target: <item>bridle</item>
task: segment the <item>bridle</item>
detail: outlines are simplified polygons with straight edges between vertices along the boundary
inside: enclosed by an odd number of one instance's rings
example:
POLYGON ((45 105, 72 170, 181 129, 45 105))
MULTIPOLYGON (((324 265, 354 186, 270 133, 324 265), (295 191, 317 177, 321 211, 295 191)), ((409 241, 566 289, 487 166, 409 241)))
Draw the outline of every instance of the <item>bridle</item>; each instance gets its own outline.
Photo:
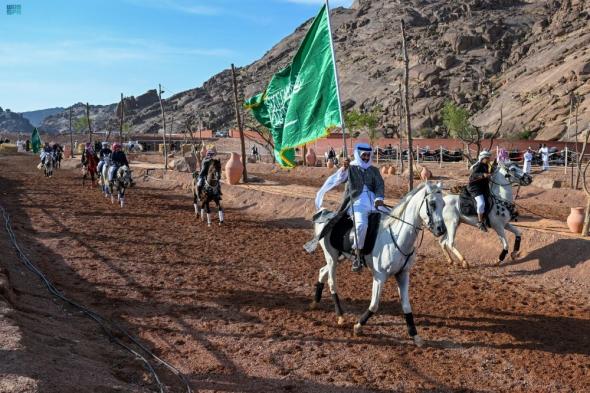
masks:
MULTIPOLYGON (((417 226, 408 222, 401 218, 393 215, 388 215, 388 216, 397 220, 412 227, 416 233, 422 232, 421 238, 418 246, 414 247, 412 251, 408 253, 404 253, 399 246, 393 233, 391 224, 387 227, 393 244, 400 253, 402 255, 406 258, 404 263, 398 272, 395 274, 396 276, 405 269, 406 266, 412 256, 421 245, 423 240, 424 234, 423 230, 424 226, 422 222, 419 226, 417 226)), ((430 232, 433 233, 434 222, 432 216, 432 212, 429 205, 431 204, 425 201, 427 201, 430 195, 437 193, 442 193, 438 190, 434 192, 427 192, 424 197, 417 211, 421 211, 423 205, 426 202, 426 211, 428 219, 427 226, 430 232)), ((405 215, 405 208, 402 214, 405 215)), ((385 207, 393 208, 389 206, 385 207)))

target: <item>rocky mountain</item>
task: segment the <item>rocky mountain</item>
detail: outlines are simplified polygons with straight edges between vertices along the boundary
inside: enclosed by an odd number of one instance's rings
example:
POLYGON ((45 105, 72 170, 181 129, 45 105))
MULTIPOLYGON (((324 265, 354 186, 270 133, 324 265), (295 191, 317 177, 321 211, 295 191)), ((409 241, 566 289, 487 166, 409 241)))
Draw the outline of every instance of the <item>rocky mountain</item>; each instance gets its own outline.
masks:
MULTIPOLYGON (((378 107, 382 110, 381 127, 394 134, 399 129, 400 109, 399 91, 403 73, 402 69, 400 19, 405 19, 410 67, 410 87, 412 127, 417 135, 443 134, 440 112, 445 102, 451 100, 464 106, 473 114, 472 122, 486 131, 494 129, 499 125, 501 107, 503 115, 501 131, 504 136, 555 139, 573 138, 575 127, 567 128, 571 93, 578 95, 578 130, 585 130, 590 123, 589 101, 584 99, 590 92, 590 50, 586 49, 590 40, 589 11, 590 0, 457 0, 356 0, 351 9, 337 8, 331 13, 344 107, 368 111, 378 107)), ((234 123, 234 106, 230 70, 224 70, 207 81, 200 87, 179 93, 164 101, 166 113, 180 123, 192 116, 202 120, 205 126, 215 129, 231 127, 234 123)), ((290 61, 309 25, 309 20, 266 53, 261 59, 238 70, 241 98, 250 96, 263 89, 274 73, 290 61)), ((160 109, 155 90, 125 101, 125 116, 133 132, 152 133, 161 131, 160 109)), ((117 104, 104 107, 92 107, 97 127, 106 127, 116 116, 117 104)), ((64 132, 63 122, 56 120, 57 115, 46 119, 41 127, 64 132)))
POLYGON ((19 133, 17 132, 29 133, 34 129, 30 122, 19 113, 13 112, 9 109, 4 110, 4 109, 0 107, 0 132, 19 133))
POLYGON ((54 108, 51 108, 39 110, 24 112, 21 113, 25 118, 29 120, 32 125, 36 127, 39 127, 44 119, 49 116, 63 112, 65 108, 58 107, 54 108))

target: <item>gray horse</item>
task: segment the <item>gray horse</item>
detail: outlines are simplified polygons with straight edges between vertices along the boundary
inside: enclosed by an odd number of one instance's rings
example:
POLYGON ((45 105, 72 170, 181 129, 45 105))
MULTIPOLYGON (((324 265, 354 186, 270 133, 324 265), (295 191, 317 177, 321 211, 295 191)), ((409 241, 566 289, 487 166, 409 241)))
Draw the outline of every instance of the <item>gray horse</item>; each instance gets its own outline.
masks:
MULTIPOLYGON (((501 264, 508 253, 509 248, 505 232, 507 230, 515 234, 514 250, 511 254, 511 259, 516 259, 519 253, 521 238, 521 232, 510 223, 515 207, 513 200, 512 185, 526 186, 531 184, 532 180, 531 176, 525 173, 514 162, 498 163, 490 179, 490 191, 493 204, 488 216, 491 227, 497 234, 502 244, 503 249, 496 264, 501 264)), ((438 241, 449 263, 454 263, 449 250, 458 258, 462 267, 467 269, 470 265, 463 256, 454 246, 456 231, 462 222, 477 228, 478 220, 477 216, 467 216, 461 213, 459 195, 448 195, 444 197, 445 204, 443 215, 447 230, 447 234, 438 241)))

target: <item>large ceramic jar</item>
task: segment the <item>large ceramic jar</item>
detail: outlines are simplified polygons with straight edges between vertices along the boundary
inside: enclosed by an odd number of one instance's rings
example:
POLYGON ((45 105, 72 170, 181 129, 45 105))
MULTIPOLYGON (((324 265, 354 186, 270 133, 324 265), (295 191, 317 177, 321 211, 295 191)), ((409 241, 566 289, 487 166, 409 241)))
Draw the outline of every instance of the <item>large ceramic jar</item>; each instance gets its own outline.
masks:
POLYGON ((330 169, 334 168, 335 164, 334 166, 334 161, 331 157, 330 159, 328 159, 327 163, 327 167, 330 169))
POLYGON ((229 184, 232 185, 238 184, 243 172, 244 167, 241 161, 241 157, 238 153, 232 152, 229 160, 226 164, 225 169, 226 177, 229 184))
POLYGON ((382 175, 383 176, 388 175, 388 167, 386 166, 382 166, 380 170, 380 171, 382 175))
POLYGON ((388 175, 395 175, 396 173, 396 167, 394 166, 390 166, 388 169, 388 175))
POLYGON ((424 181, 430 180, 432 176, 432 172, 430 170, 423 166, 421 171, 420 174, 420 178, 424 181))
POLYGON ((572 233, 581 233, 582 231, 584 219, 584 207, 574 207, 576 208, 571 208, 571 212, 567 219, 567 224, 569 228, 572 233))
POLYGON ((201 159, 204 159, 206 155, 207 151, 207 149, 204 144, 203 144, 202 148, 200 152, 201 159))
POLYGON ((310 148, 305 158, 306 162, 308 166, 315 166, 316 164, 316 158, 317 160, 316 154, 313 148, 310 148))

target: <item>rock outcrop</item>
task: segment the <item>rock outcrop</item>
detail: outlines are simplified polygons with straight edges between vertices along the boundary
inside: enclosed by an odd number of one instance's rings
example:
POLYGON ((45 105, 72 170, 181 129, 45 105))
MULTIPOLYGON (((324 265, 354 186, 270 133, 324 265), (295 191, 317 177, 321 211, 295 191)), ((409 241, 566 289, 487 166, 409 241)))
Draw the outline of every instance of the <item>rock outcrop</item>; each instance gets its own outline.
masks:
POLYGON ((21 114, 13 112, 9 109, 4 110, 4 109, 0 107, 0 132, 17 133, 21 132, 24 133, 30 133, 33 129, 33 127, 29 121, 21 114))

